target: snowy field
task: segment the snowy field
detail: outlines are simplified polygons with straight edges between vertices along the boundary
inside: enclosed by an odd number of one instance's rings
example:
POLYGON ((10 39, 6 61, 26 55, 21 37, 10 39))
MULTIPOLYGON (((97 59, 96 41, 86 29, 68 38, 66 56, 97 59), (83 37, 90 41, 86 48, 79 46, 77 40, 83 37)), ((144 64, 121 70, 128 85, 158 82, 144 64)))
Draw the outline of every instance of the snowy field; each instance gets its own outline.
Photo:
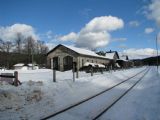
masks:
MULTIPOLYGON (((117 71, 109 73, 110 72, 105 72, 104 74, 96 73, 91 77, 90 73, 80 72, 79 77, 74 83, 71 76, 73 76, 71 71, 63 72, 57 72, 57 82, 53 84, 53 77, 52 70, 46 69, 33 70, 19 71, 19 79, 22 83, 22 85, 18 87, 15 87, 3 82, 0 82, 0 119, 5 120, 18 120, 25 119, 34 120, 38 120, 45 117, 70 105, 89 97, 126 79, 135 74, 146 68, 145 66, 141 68, 134 68, 126 70, 117 71)), ((160 76, 157 75, 156 71, 156 67, 152 67, 151 69, 142 81, 137 85, 135 87, 132 91, 123 98, 112 108, 103 116, 99 119, 106 120, 160 120, 160 76)), ((81 120, 86 119, 91 117, 89 116, 81 116, 74 114, 74 120, 81 120)), ((127 85, 119 88, 119 90, 127 89, 127 85)), ((62 117, 62 120, 72 120, 68 117, 62 117)), ((10 71, 0 71, 0 73, 5 72, 9 72, 14 73, 11 69, 10 71)))

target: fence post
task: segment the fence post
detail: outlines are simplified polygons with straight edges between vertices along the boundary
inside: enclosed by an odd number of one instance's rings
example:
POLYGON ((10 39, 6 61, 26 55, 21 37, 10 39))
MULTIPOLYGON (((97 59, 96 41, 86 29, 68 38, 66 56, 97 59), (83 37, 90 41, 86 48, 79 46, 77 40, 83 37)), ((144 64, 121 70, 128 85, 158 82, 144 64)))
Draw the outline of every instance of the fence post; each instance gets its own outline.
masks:
POLYGON ((93 76, 93 68, 91 66, 91 76, 93 76))
POLYGON ((15 71, 14 74, 15 80, 14 81, 14 85, 17 86, 18 86, 18 71, 15 71))
POLYGON ((78 67, 76 73, 76 78, 80 77, 79 76, 79 72, 78 67))
POLYGON ((112 73, 113 67, 112 69, 112 65, 110 66, 111 68, 110 69, 110 73, 112 73))
POLYGON ((56 71, 57 70, 53 69, 53 82, 56 82, 56 71))
POLYGON ((103 74, 103 69, 101 69, 101 74, 103 74))
POLYGON ((73 82, 75 82, 75 64, 73 62, 73 70, 72 68, 73 74, 73 82))

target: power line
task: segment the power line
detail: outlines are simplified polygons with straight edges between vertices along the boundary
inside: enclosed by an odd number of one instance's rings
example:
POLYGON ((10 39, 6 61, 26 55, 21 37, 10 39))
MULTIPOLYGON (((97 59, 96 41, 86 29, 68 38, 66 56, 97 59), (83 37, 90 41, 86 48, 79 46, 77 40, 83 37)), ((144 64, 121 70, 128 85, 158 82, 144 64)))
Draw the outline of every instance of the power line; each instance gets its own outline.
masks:
POLYGON ((158 64, 159 66, 158 57, 158 35, 157 33, 156 40, 156 44, 157 56, 157 74, 158 72, 158 64))

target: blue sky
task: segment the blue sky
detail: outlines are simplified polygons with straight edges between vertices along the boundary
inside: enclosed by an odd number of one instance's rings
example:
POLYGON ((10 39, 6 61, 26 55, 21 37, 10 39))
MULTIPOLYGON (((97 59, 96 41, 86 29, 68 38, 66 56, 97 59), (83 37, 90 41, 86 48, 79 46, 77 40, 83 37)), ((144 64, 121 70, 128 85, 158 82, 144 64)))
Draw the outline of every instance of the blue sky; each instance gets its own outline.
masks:
POLYGON ((152 13, 158 9, 154 9, 148 10, 149 5, 153 4, 156 1, 160 2, 159 0, 123 0, 119 1, 115 0, 0 0, 0 26, 3 27, 11 26, 15 24, 25 24, 33 27, 36 32, 35 32, 39 37, 41 39, 47 43, 56 45, 60 43, 67 44, 75 44, 74 40, 70 40, 64 41, 58 39, 72 32, 76 33, 76 34, 80 32, 83 27, 92 20, 97 17, 106 16, 111 16, 116 17, 123 20, 124 26, 120 29, 110 32, 109 33, 111 38, 108 44, 102 47, 98 47, 97 49, 104 50, 110 50, 110 49, 119 51, 123 51, 130 48, 141 49, 150 48, 155 49, 155 39, 156 35, 159 31, 159 24, 156 18, 152 13), (146 28, 150 28, 149 32, 144 33, 146 28), (152 16, 150 20, 147 16, 146 13, 152 16))

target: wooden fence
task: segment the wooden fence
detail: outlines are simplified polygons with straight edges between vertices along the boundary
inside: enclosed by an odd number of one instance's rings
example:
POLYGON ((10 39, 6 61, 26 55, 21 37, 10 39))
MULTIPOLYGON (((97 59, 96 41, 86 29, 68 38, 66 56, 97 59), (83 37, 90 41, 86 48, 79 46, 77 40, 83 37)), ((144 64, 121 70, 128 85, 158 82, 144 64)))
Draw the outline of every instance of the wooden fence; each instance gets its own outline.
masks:
POLYGON ((0 81, 4 81, 8 82, 8 83, 13 85, 16 86, 21 85, 21 83, 18 79, 18 72, 16 71, 13 73, 1 73, 0 76, 0 81))

